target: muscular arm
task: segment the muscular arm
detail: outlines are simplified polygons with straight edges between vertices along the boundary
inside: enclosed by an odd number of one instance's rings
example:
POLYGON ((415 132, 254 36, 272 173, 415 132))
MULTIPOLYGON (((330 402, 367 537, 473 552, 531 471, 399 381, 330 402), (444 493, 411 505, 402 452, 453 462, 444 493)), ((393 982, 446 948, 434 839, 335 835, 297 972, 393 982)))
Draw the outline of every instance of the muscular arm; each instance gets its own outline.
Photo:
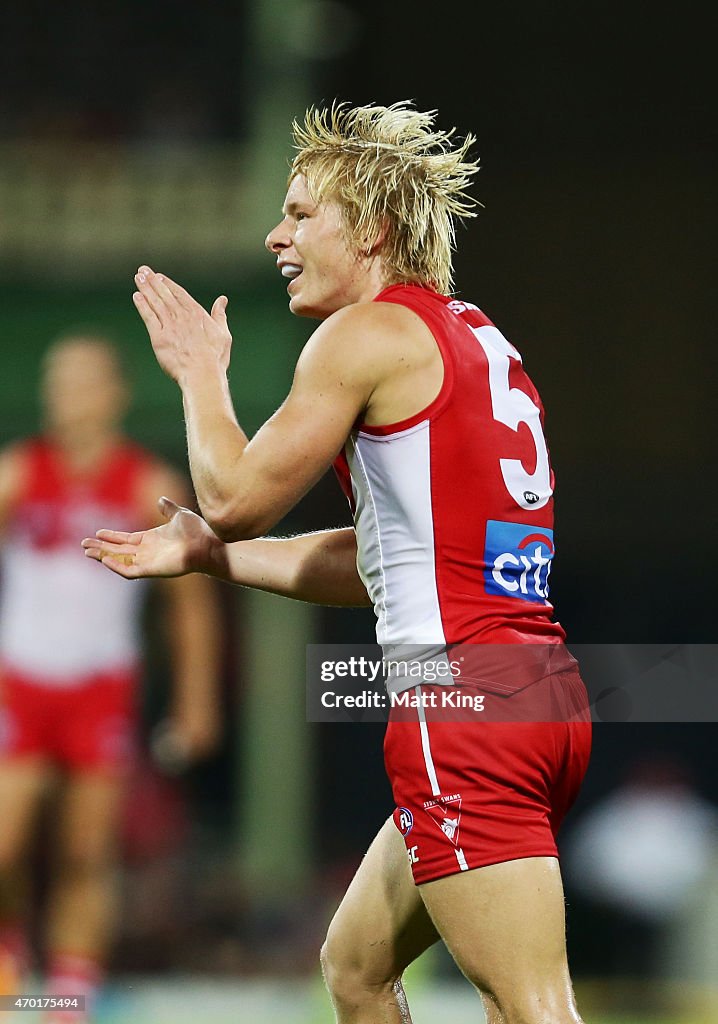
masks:
POLYGON ((306 345, 297 364, 292 389, 282 405, 249 442, 237 422, 227 382, 231 338, 225 318, 226 299, 219 297, 208 314, 181 287, 143 266, 134 300, 145 324, 160 366, 179 384, 183 393, 193 482, 204 519, 163 499, 159 504, 168 522, 156 530, 130 535, 104 530, 83 542, 87 554, 126 578, 179 575, 191 572, 210 573, 228 581, 302 600, 336 605, 365 605, 370 603, 356 568, 356 539, 353 529, 330 531, 281 540, 263 538, 325 472, 360 419, 374 424, 400 421, 423 408, 437 395, 443 376, 443 364, 431 332, 415 314, 395 304, 368 302, 346 307, 325 320, 306 345))
POLYGON ((326 605, 363 606, 371 603, 357 571, 356 560, 356 536, 353 528, 329 530, 283 539, 262 538, 226 544, 217 537, 201 517, 163 497, 158 504, 167 521, 158 528, 133 534, 101 529, 96 537, 83 540, 86 555, 102 562, 108 568, 128 579, 147 577, 177 577, 195 573, 209 574, 225 581, 299 600, 326 605))
POLYGON ((249 443, 235 418, 225 376, 212 367, 193 368, 182 380, 190 465, 202 512, 216 533, 226 541, 247 539, 267 533, 321 477, 342 448, 355 422, 364 410, 373 386, 371 367, 347 355, 349 322, 367 318, 342 312, 333 323, 326 323, 314 334, 299 358, 289 396, 249 443))
POLYGON ((364 606, 372 604, 356 569, 356 537, 353 527, 319 532, 282 539, 258 539, 227 544, 217 544, 212 550, 211 562, 207 569, 211 574, 229 582, 316 604, 344 606, 364 606))
POLYGON ((323 475, 346 441, 356 421, 364 417, 378 388, 406 369, 414 339, 413 315, 387 303, 363 303, 341 309, 322 323, 309 340, 298 361, 291 390, 282 405, 249 442, 237 423, 226 378, 231 340, 224 315, 225 300, 218 299, 209 315, 180 286, 146 269, 135 300, 146 325, 160 365, 180 385, 183 395, 192 478, 203 516, 219 537, 226 541, 246 540, 267 533, 323 475))

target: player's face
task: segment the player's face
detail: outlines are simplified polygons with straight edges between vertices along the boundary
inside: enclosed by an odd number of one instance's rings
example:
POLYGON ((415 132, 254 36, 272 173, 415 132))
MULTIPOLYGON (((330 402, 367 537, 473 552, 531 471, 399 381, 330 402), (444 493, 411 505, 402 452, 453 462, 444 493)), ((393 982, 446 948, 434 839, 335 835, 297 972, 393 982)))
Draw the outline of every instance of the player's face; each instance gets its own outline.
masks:
POLYGON ((297 175, 290 184, 283 209, 284 217, 266 238, 265 245, 277 258, 277 266, 288 281, 287 291, 290 297, 290 310, 297 315, 325 319, 338 309, 353 303, 372 299, 378 291, 368 271, 369 262, 347 240, 339 206, 329 200, 318 204, 312 199, 303 176, 297 175))
POLYGON ((80 429, 89 433, 112 429, 118 425, 126 404, 126 389, 113 356, 103 346, 87 341, 78 340, 62 344, 49 354, 42 383, 42 396, 47 427, 59 431, 80 429))

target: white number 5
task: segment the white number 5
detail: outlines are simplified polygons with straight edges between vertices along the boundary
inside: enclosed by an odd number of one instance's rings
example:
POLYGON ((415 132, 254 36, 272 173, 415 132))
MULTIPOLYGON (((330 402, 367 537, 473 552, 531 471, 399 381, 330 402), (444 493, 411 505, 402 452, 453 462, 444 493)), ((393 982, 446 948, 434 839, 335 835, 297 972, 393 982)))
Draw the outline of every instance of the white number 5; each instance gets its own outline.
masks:
POLYGON ((548 502, 552 494, 548 453, 541 425, 539 409, 525 392, 509 385, 510 359, 521 361, 520 355, 495 326, 485 326, 478 328, 471 328, 487 358, 489 370, 489 382, 494 418, 514 431, 518 430, 521 423, 525 423, 531 432, 536 452, 536 467, 533 473, 528 473, 520 460, 500 458, 500 467, 507 490, 520 507, 527 509, 539 509, 548 502))

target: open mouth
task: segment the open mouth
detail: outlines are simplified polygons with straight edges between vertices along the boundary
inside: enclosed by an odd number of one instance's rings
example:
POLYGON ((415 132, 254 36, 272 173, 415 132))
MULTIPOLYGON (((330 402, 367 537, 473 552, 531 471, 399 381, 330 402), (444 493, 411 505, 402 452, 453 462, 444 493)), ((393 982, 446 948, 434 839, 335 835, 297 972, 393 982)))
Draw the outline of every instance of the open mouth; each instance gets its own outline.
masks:
POLYGON ((281 267, 281 272, 282 276, 290 280, 294 280, 300 276, 303 268, 301 266, 287 263, 281 267))

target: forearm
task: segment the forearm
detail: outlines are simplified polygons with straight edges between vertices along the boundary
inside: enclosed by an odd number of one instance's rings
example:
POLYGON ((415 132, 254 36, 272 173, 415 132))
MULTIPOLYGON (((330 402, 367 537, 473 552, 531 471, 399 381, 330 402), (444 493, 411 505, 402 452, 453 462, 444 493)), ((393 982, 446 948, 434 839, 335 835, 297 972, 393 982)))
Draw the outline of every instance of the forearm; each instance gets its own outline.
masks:
POLYGON ((322 531, 284 539, 260 539, 215 545, 212 550, 212 560, 206 571, 225 581, 311 603, 342 606, 366 606, 372 604, 356 568, 356 536, 353 528, 322 531))
POLYGON ((182 389, 190 468, 195 492, 204 517, 213 524, 223 517, 226 509, 236 498, 239 461, 249 441, 237 422, 226 377, 217 365, 211 365, 183 382, 182 389))
POLYGON ((177 708, 190 705, 215 706, 218 698, 221 658, 221 617, 215 584, 205 576, 194 574, 185 577, 163 581, 167 594, 167 632, 174 682, 173 705, 177 708))

